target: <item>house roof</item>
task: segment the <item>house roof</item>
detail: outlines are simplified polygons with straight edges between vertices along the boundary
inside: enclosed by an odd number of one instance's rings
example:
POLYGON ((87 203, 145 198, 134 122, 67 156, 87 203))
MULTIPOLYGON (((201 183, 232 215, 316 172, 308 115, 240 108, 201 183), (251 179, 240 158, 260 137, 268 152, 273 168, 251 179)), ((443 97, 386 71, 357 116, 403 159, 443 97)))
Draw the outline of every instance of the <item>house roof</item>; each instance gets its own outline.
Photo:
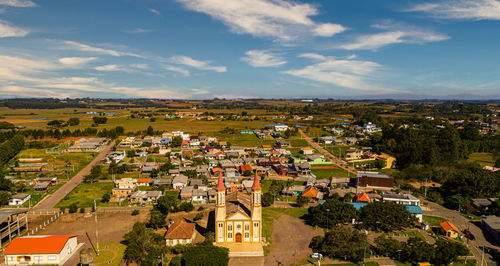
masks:
POLYGON ((56 254, 60 252, 70 238, 76 237, 76 235, 53 235, 51 236, 37 236, 21 237, 15 238, 5 250, 2 254, 56 254))
POLYGON ((450 222, 447 221, 440 223, 440 225, 444 231, 454 230, 455 231, 460 232, 460 230, 453 224, 450 222))
POLYGON ((137 181, 137 183, 147 183, 151 182, 151 178, 138 178, 137 181))
POLYGON ((244 164, 240 166, 240 171, 244 172, 247 171, 252 171, 252 167, 251 166, 247 164, 244 164))
POLYGON ((316 198, 318 194, 319 190, 312 186, 311 186, 307 188, 306 188, 302 194, 303 197, 307 197, 316 198))
POLYGON ((360 193, 357 195, 357 199, 355 199, 359 202, 370 202, 370 198, 368 194, 366 193, 360 193))
POLYGON ((195 229, 195 225, 192 223, 188 223, 184 221, 179 222, 181 223, 177 223, 171 226, 168 230, 164 238, 167 239, 190 239, 193 235, 195 229))

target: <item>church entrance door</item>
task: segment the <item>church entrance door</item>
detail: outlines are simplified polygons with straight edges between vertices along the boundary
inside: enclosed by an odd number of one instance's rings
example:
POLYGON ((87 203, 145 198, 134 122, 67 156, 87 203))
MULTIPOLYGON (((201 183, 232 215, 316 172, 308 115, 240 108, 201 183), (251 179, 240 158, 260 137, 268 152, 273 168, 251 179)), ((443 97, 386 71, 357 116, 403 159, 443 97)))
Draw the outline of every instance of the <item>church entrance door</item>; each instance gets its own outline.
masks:
POLYGON ((242 241, 242 234, 241 233, 237 233, 235 236, 236 239, 236 243, 241 243, 242 241))

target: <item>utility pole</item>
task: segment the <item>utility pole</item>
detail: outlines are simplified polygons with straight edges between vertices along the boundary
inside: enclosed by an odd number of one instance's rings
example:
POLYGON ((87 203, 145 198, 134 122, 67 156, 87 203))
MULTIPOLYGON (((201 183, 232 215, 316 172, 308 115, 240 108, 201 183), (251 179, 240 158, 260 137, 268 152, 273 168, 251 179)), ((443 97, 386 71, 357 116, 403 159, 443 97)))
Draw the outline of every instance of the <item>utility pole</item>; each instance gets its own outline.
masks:
POLYGON ((480 266, 483 266, 484 258, 484 245, 482 248, 481 262, 480 266))
POLYGON ((95 214, 94 212, 95 217, 96 233, 96 239, 97 255, 99 255, 99 250, 98 235, 98 231, 97 214, 96 201, 94 198, 94 208, 95 214))

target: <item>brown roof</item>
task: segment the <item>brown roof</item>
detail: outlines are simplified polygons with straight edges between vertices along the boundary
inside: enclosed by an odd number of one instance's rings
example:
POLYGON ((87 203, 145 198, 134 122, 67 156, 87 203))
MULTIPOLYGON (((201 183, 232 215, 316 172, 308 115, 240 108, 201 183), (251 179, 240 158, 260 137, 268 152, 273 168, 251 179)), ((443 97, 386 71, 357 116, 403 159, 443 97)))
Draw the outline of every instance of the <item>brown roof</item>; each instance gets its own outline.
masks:
POLYGON ((232 216, 234 214, 239 211, 249 216, 251 216, 251 196, 241 192, 235 192, 228 194, 226 197, 226 217, 232 216))
POLYGON ((193 235, 195 228, 195 224, 191 223, 188 223, 184 221, 180 221, 182 222, 173 225, 169 228, 165 236, 165 239, 190 239, 193 235))
POLYGON ((309 187, 305 189, 305 190, 302 194, 303 197, 307 197, 316 198, 318 194, 319 191, 316 188, 312 186, 309 187))

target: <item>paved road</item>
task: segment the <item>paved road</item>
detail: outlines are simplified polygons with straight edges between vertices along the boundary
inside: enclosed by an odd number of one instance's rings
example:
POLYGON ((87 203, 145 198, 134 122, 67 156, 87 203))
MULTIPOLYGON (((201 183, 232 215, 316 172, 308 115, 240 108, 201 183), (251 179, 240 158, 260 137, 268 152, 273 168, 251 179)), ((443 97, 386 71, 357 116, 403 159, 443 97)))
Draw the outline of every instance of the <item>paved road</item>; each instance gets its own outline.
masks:
MULTIPOLYGON (((499 246, 495 246, 495 244, 490 242, 486 239, 486 236, 481 227, 477 226, 468 219, 464 217, 457 211, 448 209, 436 203, 421 199, 422 201, 426 203, 430 210, 425 212, 425 215, 437 216, 445 218, 458 227, 458 229, 463 230, 468 228, 475 237, 475 240, 469 240, 468 244, 474 255, 479 265, 481 262, 481 257, 482 251, 477 247, 482 246, 492 247, 496 249, 500 249, 499 246)), ((492 266, 497 264, 492 260, 490 255, 485 253, 484 260, 485 258, 485 265, 492 266)))
POLYGON ((327 158, 335 165, 338 167, 347 171, 354 174, 357 174, 357 170, 353 167, 345 163, 340 159, 332 154, 322 147, 311 138, 304 133, 301 129, 298 129, 298 131, 301 135, 313 148, 317 150, 327 158))
POLYGON ((93 166, 97 164, 109 154, 116 143, 112 140, 92 161, 65 184, 52 194, 47 197, 32 209, 38 211, 53 210, 56 204, 61 200, 79 184, 83 181, 84 177, 89 174, 93 166))

